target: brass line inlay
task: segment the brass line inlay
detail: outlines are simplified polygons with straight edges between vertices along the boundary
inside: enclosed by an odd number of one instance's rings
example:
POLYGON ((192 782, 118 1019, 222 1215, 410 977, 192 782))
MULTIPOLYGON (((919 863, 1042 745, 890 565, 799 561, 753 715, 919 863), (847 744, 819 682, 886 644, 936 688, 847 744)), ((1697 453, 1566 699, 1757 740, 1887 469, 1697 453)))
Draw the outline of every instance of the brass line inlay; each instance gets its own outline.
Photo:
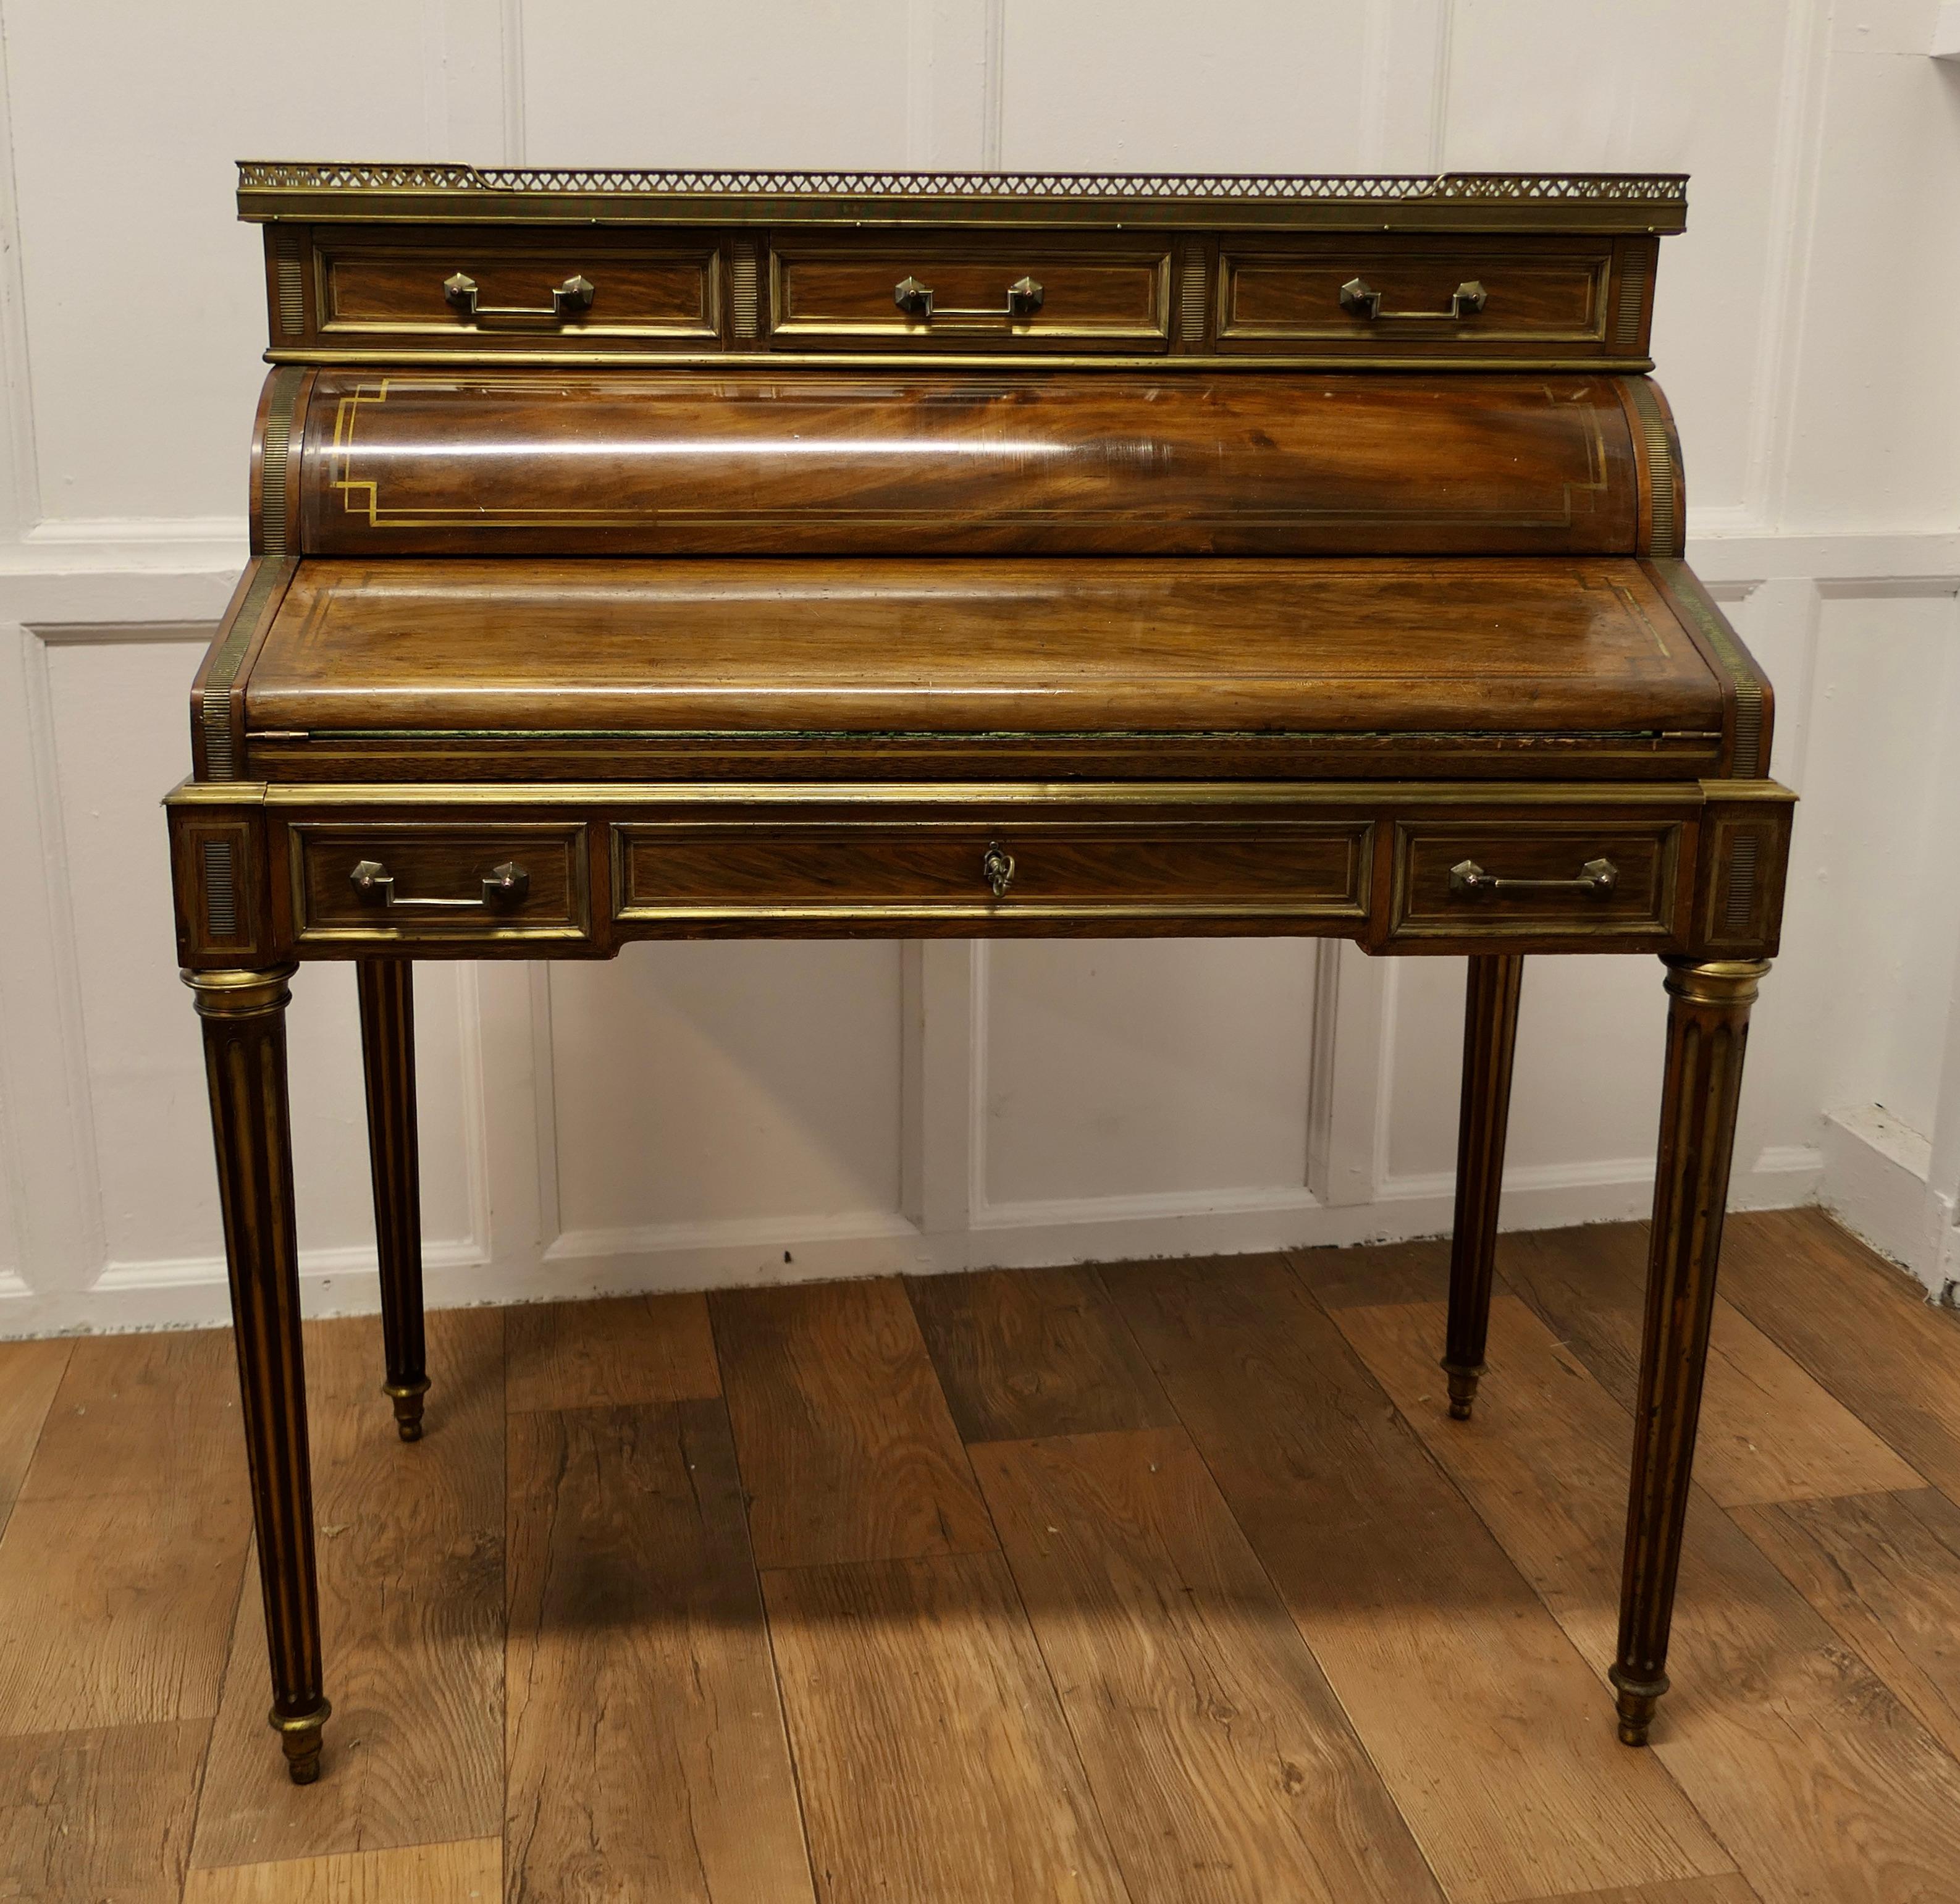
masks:
POLYGON ((282 334, 290 336, 298 336, 303 332, 303 286, 300 236, 296 233, 280 233, 276 243, 275 265, 278 317, 282 334))
POLYGON ((205 893, 207 928, 213 938, 234 938, 237 928, 236 890, 231 843, 224 840, 207 840, 202 842, 202 851, 205 893))
POLYGON ((1620 295, 1615 342, 1619 348, 1631 349, 1638 340, 1647 274, 1647 259, 1639 252, 1625 251, 1621 254, 1620 295))
POLYGON ((1194 246, 1188 250, 1182 263, 1180 293, 1179 333, 1181 341, 1188 343, 1201 343, 1204 339, 1207 282, 1206 259, 1201 247, 1194 246))
POLYGON ((1648 553, 1651 556, 1674 557, 1681 552, 1673 463, 1666 424, 1650 384, 1643 378, 1630 379, 1628 386, 1640 423, 1651 492, 1651 527, 1648 553))
POLYGON ((739 339, 753 339, 759 333, 759 268, 756 247, 752 240, 742 240, 732 247, 730 270, 732 291, 733 336, 739 339))
POLYGON ((261 565, 206 673, 199 714, 205 742, 207 775, 214 779, 231 779, 237 769, 230 720, 230 697, 251 636, 269 596, 282 579, 282 564, 287 553, 288 530, 286 487, 294 403, 306 373, 299 367, 284 367, 275 371, 263 441, 260 486, 261 565))
POLYGON ((1669 590, 1671 599, 1680 610, 1689 615, 1707 640, 1736 689, 1735 751, 1731 774, 1736 779, 1754 780, 1764 773, 1768 763, 1761 759, 1764 706, 1764 686, 1748 664, 1723 616, 1711 610, 1688 577, 1685 563, 1675 559, 1665 566, 1683 571, 1682 583, 1669 590))
MULTIPOLYGON (((690 527, 740 527, 778 519, 774 511, 709 513, 669 508, 628 513, 578 505, 508 511, 476 503, 392 512, 379 502, 377 480, 352 476, 361 406, 384 405, 392 389, 450 388, 441 380, 384 376, 336 400, 329 486, 342 495, 344 511, 377 529, 444 527, 460 521, 504 527, 643 527, 651 520, 685 517, 690 527)), ((1584 480, 1567 480, 1560 485, 1561 510, 1494 517, 1491 510, 1473 508, 1433 510, 1430 521, 1527 528, 1571 528, 1577 518, 1576 498, 1609 494, 1612 482, 1601 412, 1596 407, 1575 426, 1586 466, 1584 480)), ((1233 527, 1292 527, 1305 522, 1339 521, 1348 526, 1402 521, 1394 512, 1319 508, 1233 514, 1233 527)), ((889 511, 835 508, 804 513, 800 520, 877 527, 905 525, 915 518, 889 511)), ((1113 508, 1073 511, 1073 520, 1087 523, 1131 521, 1134 511, 1113 508)), ((506 390, 555 395, 564 390, 561 380, 507 380, 506 390)), ((1046 520, 1043 511, 997 511, 996 521, 1046 520)), ((1553 412, 1570 413, 1572 407, 1548 384, 1541 392, 1553 412)), ((268 425, 267 464, 270 467, 271 429, 268 425)), ((848 440, 839 439, 840 453, 848 453, 848 440)))
POLYGON ((1760 845, 1758 836, 1752 832, 1738 834, 1732 848, 1724 925, 1729 933, 1739 935, 1746 931, 1752 909, 1760 845))

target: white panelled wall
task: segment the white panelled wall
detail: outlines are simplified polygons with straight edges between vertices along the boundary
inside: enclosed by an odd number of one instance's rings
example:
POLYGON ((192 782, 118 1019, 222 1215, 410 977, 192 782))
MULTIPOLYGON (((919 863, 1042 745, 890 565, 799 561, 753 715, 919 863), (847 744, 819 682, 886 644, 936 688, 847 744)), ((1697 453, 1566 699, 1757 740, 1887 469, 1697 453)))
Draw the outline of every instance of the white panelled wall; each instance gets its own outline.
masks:
MULTIPOLYGON (((186 685, 243 556, 246 452, 264 327, 258 233, 232 221, 231 161, 240 156, 651 166, 1259 170, 1685 169, 1691 230, 1663 246, 1655 350, 1688 447, 1691 555, 1780 686, 1775 772, 1801 791, 1784 954, 1758 1008, 1734 1189, 1739 1205, 1829 1202, 1937 1289, 1954 1275, 1960 1149, 1960 65, 1930 59, 1937 0, 756 0, 738 9, 622 0, 348 0, 324 10, 206 0, 0 0, 7 137, 0 144, 0 638, 9 648, 0 686, 0 1334, 219 1320, 226 1306, 198 1036, 173 965, 160 795, 187 769, 186 685)), ((1367 961, 1351 947, 1267 941, 637 945, 609 966, 423 965, 417 978, 425 1213, 436 1302, 1260 1247, 1436 1232, 1449 1221, 1463 970, 1461 960, 1367 961)), ((1542 959, 1528 968, 1504 1221, 1519 1227, 1641 1214, 1647 1203, 1665 1009, 1654 960, 1542 959)), ((290 1028, 308 1307, 352 1310, 376 1302, 351 973, 310 966, 298 978, 290 1028)))

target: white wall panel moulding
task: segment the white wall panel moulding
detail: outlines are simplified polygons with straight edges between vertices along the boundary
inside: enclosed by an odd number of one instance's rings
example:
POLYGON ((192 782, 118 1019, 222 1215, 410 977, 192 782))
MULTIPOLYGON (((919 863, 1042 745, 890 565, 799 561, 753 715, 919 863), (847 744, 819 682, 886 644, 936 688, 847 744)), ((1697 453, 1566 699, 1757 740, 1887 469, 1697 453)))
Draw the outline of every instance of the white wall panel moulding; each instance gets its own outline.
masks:
POLYGON ((1936 20, 1930 52, 1935 59, 1960 61, 1960 0, 1944 0, 1936 20))

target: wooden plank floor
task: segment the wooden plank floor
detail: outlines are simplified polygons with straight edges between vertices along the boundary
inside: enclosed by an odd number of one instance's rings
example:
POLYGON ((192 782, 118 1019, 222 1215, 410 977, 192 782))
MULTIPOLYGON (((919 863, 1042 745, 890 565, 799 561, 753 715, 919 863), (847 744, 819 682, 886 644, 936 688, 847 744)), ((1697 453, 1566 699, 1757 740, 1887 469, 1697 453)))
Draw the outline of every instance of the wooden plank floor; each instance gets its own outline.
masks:
POLYGON ((1960 1904, 1960 1326, 1815 1211, 1732 1219, 1667 1699, 1649 1753, 1617 1745, 1608 1689, 1644 1240, 1637 1224, 1504 1237, 1488 1376, 1472 1424, 1449 1422, 1440 1375, 1443 1243, 452 1313, 431 1317, 429 1434, 412 1447, 393 1436, 374 1320, 308 1326, 331 1722, 322 1782, 290 1788, 270 1731, 229 1342, 217 1332, 0 1346, 0 1899, 107 1904, 1960 1904))

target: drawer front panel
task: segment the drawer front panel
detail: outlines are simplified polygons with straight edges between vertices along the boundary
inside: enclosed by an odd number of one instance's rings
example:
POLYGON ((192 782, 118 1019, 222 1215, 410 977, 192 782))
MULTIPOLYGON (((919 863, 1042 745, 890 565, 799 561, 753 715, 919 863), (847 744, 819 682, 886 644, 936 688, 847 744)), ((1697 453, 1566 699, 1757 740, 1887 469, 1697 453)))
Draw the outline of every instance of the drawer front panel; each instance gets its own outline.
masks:
POLYGON ((781 349, 832 348, 989 354, 1006 350, 1157 352, 1168 345, 1170 252, 1161 245, 1062 246, 1010 235, 949 243, 940 238, 783 243, 771 252, 771 341, 781 349))
POLYGON ((1158 817, 1055 820, 1010 817, 996 826, 932 821, 858 823, 786 813, 720 822, 628 823, 614 829, 616 913, 621 920, 727 917, 966 916, 1364 919, 1368 822, 1158 817))
POLYGON ((1401 823, 1397 826, 1389 939, 1500 936, 1532 932, 1574 938, 1666 939, 1675 934, 1681 829, 1678 821, 1401 823))
POLYGON ((1357 236, 1278 241, 1225 240, 1220 249, 1217 321, 1220 350, 1257 354, 1412 357, 1574 358, 1644 355, 1643 278, 1608 239, 1553 247, 1497 240, 1357 236))
POLYGON ((517 939, 577 941, 590 936, 585 826, 582 824, 502 823, 482 826, 406 823, 301 823, 289 829, 294 933, 301 943, 342 940, 452 943, 517 939))
POLYGON ((314 248, 317 331, 323 342, 343 345, 523 349, 701 345, 720 336, 719 276, 713 242, 681 236, 542 232, 500 235, 478 230, 403 234, 358 229, 319 233, 314 248))

